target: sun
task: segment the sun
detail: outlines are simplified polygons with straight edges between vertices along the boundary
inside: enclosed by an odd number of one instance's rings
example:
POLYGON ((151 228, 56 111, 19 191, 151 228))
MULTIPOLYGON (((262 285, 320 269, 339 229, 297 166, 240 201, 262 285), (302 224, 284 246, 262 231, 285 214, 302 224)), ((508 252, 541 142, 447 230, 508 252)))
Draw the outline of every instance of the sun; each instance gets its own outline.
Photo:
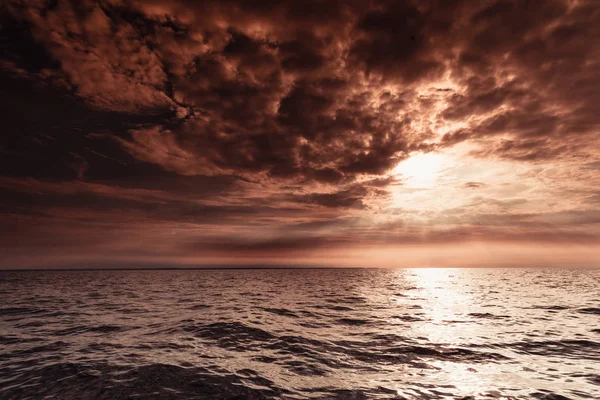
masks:
POLYGON ((405 181, 405 185, 409 187, 432 187, 448 162, 448 156, 435 153, 418 153, 399 163, 397 167, 392 171, 396 175, 400 175, 405 181))

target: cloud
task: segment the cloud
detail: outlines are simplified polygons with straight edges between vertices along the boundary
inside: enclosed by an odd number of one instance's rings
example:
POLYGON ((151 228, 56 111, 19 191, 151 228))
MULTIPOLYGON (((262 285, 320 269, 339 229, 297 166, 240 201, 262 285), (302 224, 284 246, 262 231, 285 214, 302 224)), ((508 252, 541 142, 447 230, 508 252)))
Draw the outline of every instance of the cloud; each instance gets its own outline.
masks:
MULTIPOLYGON (((251 1, 120 0, 68 2, 10 0, 0 9, 1 85, 0 107, 6 111, 0 143, 0 185, 5 196, 0 205, 21 232, 32 233, 40 220, 38 241, 56 231, 57 242, 66 243, 90 223, 90 242, 111 230, 97 220, 122 228, 114 213, 132 225, 132 234, 151 225, 159 232, 185 223, 186 243, 220 243, 223 250, 265 254, 275 248, 307 250, 324 241, 333 247, 358 243, 399 245, 484 240, 594 241, 598 234, 594 226, 581 221, 595 221, 600 120, 596 106, 600 101, 598 4, 591 1, 550 0, 542 7, 516 0, 456 1, 251 1), (441 154, 406 168, 404 186, 394 169, 402 161, 431 151, 441 154), (56 225, 68 224, 70 233, 56 225), (230 244, 222 238, 233 234, 230 244)), ((129 250, 143 246, 144 232, 129 250)))
POLYGON ((599 58, 591 39, 600 33, 590 19, 595 7, 588 2, 551 1, 542 12, 521 2, 508 1, 433 3, 375 1, 366 8, 358 2, 316 2, 314 13, 287 1, 264 7, 243 2, 136 2, 82 3, 75 7, 66 2, 24 8, 19 1, 9 1, 8 20, 30 25, 32 39, 58 67, 43 69, 40 75, 58 77, 94 108, 133 113, 171 110, 180 124, 131 130, 131 141, 120 141, 133 156, 178 172, 187 167, 186 158, 193 166, 186 174, 211 173, 205 169, 263 172, 273 177, 336 180, 352 179, 359 174, 384 174, 411 151, 426 148, 437 136, 431 131, 445 122, 464 126, 447 131, 439 143, 445 146, 468 140, 482 144, 481 157, 495 156, 524 161, 538 161, 589 151, 596 142, 590 136, 599 123, 592 105, 596 100, 594 60, 599 58), (152 154, 144 140, 155 140, 175 151, 171 155, 152 154), (448 82, 452 88, 438 89, 434 98, 423 89, 448 82), (424 112, 434 117, 433 127, 419 120, 424 112), (274 22, 284 18, 290 20, 286 28, 274 22))
POLYGON ((366 207, 362 199, 369 193, 368 189, 362 186, 355 186, 348 189, 332 193, 314 193, 306 195, 301 195, 296 197, 296 201, 311 203, 331 208, 364 208, 366 207))
POLYGON ((477 189, 486 186, 485 183, 479 182, 466 182, 463 186, 463 187, 471 189, 477 189))
POLYGON ((324 249, 330 248, 334 245, 340 245, 330 238, 316 237, 287 237, 285 238, 279 238, 260 240, 240 240, 236 241, 228 240, 217 241, 211 242, 204 239, 196 243, 186 244, 184 248, 189 251, 223 253, 234 254, 238 256, 243 255, 257 255, 264 254, 270 256, 297 252, 302 253, 318 251, 324 249))
POLYGON ((162 63, 146 44, 143 38, 143 34, 119 15, 115 8, 108 13, 100 4, 86 1, 75 4, 68 2, 58 2, 54 5, 17 2, 8 3, 9 12, 14 19, 27 22, 31 27, 31 35, 39 43, 43 45, 48 57, 60 64, 60 69, 43 69, 39 75, 57 78, 92 106, 101 109, 130 112, 150 112, 154 110, 176 108, 176 104, 168 95, 168 78, 163 68, 162 63))
POLYGON ((492 2, 467 19, 474 34, 465 36, 456 68, 452 71, 465 88, 451 98, 442 116, 448 121, 470 119, 471 125, 446 134, 442 143, 452 144, 464 140, 477 140, 482 144, 481 157, 497 156, 522 161, 538 161, 567 158, 591 152, 598 143, 594 133, 599 129, 599 123, 589 106, 597 100, 593 92, 599 83, 593 68, 600 55, 588 39, 600 36, 600 30, 590 23, 590 16, 597 12, 593 3, 553 1, 542 12, 529 7, 524 2, 492 2))

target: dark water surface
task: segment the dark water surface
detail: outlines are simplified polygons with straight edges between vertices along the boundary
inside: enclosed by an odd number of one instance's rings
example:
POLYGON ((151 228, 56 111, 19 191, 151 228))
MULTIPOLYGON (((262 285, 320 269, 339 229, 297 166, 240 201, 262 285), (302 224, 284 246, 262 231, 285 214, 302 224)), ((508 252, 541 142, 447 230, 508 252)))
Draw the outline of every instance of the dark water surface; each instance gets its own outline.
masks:
POLYGON ((600 270, 476 269, 368 270, 291 270, 0 272, 0 399, 214 399, 311 398, 368 399, 520 398, 527 399, 600 398, 600 270))

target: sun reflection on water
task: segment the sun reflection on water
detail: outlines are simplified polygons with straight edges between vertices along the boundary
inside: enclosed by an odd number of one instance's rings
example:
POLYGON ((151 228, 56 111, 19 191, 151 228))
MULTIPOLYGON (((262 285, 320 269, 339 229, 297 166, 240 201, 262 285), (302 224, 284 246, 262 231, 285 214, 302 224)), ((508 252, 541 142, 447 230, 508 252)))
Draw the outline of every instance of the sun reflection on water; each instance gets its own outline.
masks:
MULTIPOLYGON (((418 295, 423 301, 423 310, 427 315, 428 319, 434 323, 440 326, 440 331, 443 331, 449 321, 456 321, 464 310, 464 306, 469 303, 472 298, 464 291, 459 282, 466 277, 455 269, 424 268, 412 270, 412 274, 408 276, 419 290, 418 295)), ((436 332, 427 332, 431 335, 436 335, 436 332)), ((439 337, 432 338, 430 339, 439 339, 439 337)))
MULTIPOLYGON (((465 340, 475 335, 479 327, 467 323, 466 317, 476 304, 469 288, 470 277, 467 270, 430 268, 412 269, 405 277, 413 284, 414 291, 413 300, 419 301, 423 320, 428 322, 414 324, 413 329, 418 337, 423 337, 427 343, 439 343, 441 352, 466 345, 465 340)), ((476 393, 484 393, 494 382, 494 375, 498 372, 494 363, 477 369, 470 363, 437 360, 429 362, 437 371, 426 375, 433 381, 446 381, 450 385, 461 391, 464 396, 476 393)))

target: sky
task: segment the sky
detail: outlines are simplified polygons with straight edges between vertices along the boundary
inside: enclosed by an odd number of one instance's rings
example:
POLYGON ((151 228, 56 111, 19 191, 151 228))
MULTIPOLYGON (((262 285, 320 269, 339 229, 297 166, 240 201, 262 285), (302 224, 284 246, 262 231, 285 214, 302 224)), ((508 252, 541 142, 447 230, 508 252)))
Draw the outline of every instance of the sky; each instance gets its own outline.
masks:
POLYGON ((392 267, 529 266, 599 266, 600 259, 600 3, 594 0, 444 1, 323 0, 251 1, 131 0, 77 1, 5 0, 0 5, 0 231, 1 268, 101 268, 153 266, 286 265, 392 267))

